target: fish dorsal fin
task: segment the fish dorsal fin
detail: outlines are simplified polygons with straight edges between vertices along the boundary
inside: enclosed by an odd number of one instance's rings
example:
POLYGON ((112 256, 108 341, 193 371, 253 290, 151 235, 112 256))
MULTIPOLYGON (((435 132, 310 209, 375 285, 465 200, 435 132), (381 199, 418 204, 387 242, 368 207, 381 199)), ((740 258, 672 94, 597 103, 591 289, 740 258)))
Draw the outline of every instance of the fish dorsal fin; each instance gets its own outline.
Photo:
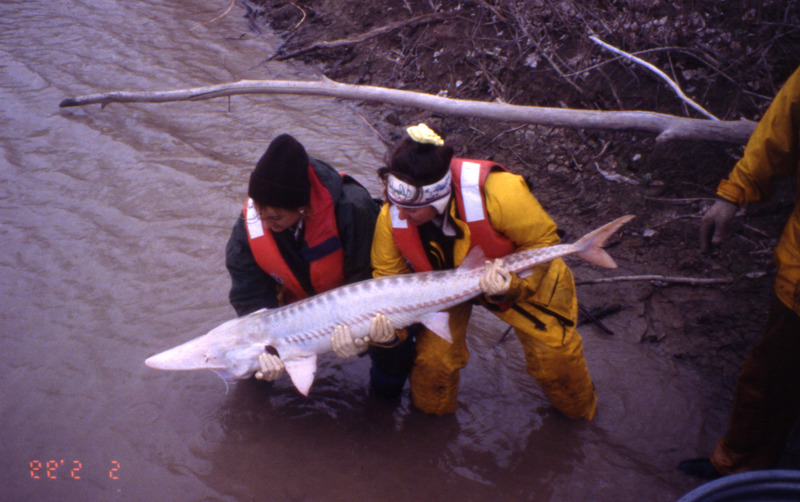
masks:
POLYGON ((466 270, 471 269, 479 268, 484 266, 486 260, 486 256, 484 252, 480 246, 476 246, 469 250, 469 251, 464 259, 461 263, 458 268, 466 270))
POLYGON ((449 313, 445 312, 434 312, 423 317, 420 321, 423 324, 430 330, 446 341, 452 344, 452 337, 449 326, 449 313))
POLYGON ((307 396, 314 379, 317 366, 317 357, 315 353, 310 355, 297 357, 284 361, 284 366, 294 385, 302 395, 307 396))

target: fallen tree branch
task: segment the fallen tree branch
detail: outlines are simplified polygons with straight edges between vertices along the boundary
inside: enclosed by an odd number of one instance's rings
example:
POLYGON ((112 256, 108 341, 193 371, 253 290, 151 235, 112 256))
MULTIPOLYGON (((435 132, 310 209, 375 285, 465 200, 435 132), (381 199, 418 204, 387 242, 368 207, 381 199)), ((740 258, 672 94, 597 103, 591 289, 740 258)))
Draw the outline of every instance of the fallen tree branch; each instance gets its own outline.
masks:
POLYGON ((581 129, 632 130, 648 131, 657 135, 656 141, 681 140, 702 140, 744 144, 753 132, 756 123, 748 120, 730 121, 715 121, 679 117, 661 113, 638 111, 601 111, 515 105, 498 102, 485 102, 447 98, 423 93, 372 86, 344 84, 324 78, 318 81, 242 80, 237 82, 169 91, 118 91, 64 99, 59 106, 68 107, 100 104, 104 107, 113 102, 127 103, 138 102, 158 103, 163 102, 202 100, 226 96, 250 94, 282 94, 313 95, 376 102, 421 109, 452 116, 481 118, 502 121, 581 129))
POLYGON ((329 41, 318 42, 304 48, 300 49, 284 54, 276 54, 269 59, 284 60, 290 59, 300 55, 322 49, 329 49, 351 45, 362 42, 371 38, 409 25, 430 23, 440 21, 444 19, 446 15, 439 13, 435 13, 404 20, 376 28, 354 37, 328 42, 329 41))
POLYGON ((696 285, 727 284, 735 281, 733 277, 721 278, 700 278, 654 275, 639 275, 637 276, 623 276, 599 278, 595 279, 576 280, 575 285, 581 285, 632 281, 657 281, 667 283, 672 283, 696 285))
POLYGON ((645 67, 667 82, 667 83, 679 97, 682 100, 688 104, 693 108, 708 118, 716 121, 720 120, 702 107, 683 93, 682 89, 671 79, 663 72, 651 64, 641 59, 610 45, 594 36, 589 36, 591 40, 610 51, 645 67))

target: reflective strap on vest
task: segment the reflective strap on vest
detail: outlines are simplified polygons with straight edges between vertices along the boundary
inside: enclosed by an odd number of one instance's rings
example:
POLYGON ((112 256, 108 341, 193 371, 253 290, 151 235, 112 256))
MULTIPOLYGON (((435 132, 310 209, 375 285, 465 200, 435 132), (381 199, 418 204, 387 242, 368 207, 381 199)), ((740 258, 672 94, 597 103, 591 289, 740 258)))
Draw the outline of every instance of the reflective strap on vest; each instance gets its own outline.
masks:
POLYGON ((246 219, 245 223, 246 223, 250 239, 255 239, 264 235, 263 225, 261 221, 252 199, 248 198, 247 202, 246 219))
POLYGON ((481 165, 477 163, 467 161, 463 161, 461 165, 461 175, 460 179, 461 191, 465 214, 465 221, 469 223, 482 220, 484 219, 484 210, 480 184, 481 165))
POLYGON ((401 220, 399 217, 399 211, 397 207, 393 203, 390 207, 390 214, 391 218, 392 228, 408 228, 408 224, 407 220, 401 220))

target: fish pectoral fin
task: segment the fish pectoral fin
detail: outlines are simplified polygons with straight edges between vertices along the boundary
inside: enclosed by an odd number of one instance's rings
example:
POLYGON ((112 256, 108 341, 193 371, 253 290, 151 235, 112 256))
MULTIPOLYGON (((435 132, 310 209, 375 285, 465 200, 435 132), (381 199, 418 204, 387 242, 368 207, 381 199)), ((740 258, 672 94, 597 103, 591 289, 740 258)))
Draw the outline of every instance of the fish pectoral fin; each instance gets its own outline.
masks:
POLYGON ((460 269, 469 270, 483 267, 486 260, 487 259, 483 250, 480 246, 476 246, 469 250, 469 251, 464 259, 461 263, 458 268, 460 269))
POLYGON ((518 273, 518 277, 521 279, 527 278, 529 276, 533 274, 533 268, 530 268, 518 273))
POLYGON ((430 330, 449 343, 453 343, 452 337, 449 325, 449 313, 445 312, 435 312, 424 317, 419 321, 423 324, 430 330))
POLYGON ((284 366, 294 385, 302 395, 307 396, 314 379, 317 366, 317 357, 314 353, 310 355, 297 357, 284 361, 284 366))

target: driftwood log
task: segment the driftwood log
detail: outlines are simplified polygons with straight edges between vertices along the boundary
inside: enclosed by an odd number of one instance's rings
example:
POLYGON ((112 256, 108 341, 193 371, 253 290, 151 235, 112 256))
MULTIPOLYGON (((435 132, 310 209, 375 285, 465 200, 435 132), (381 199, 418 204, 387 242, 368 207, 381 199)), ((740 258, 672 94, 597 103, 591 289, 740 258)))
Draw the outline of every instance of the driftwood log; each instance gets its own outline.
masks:
POLYGON ((421 109, 450 116, 471 117, 511 122, 580 129, 623 130, 646 131, 657 135, 657 141, 684 140, 701 140, 744 144, 753 132, 756 123, 748 120, 728 121, 686 118, 647 111, 601 111, 515 105, 499 102, 488 102, 454 99, 423 93, 372 86, 345 84, 324 78, 317 81, 248 80, 186 89, 164 91, 119 91, 64 99, 59 107, 70 107, 97 104, 105 106, 112 102, 127 103, 141 102, 145 103, 202 100, 220 97, 247 94, 279 94, 312 95, 381 103, 421 109))

